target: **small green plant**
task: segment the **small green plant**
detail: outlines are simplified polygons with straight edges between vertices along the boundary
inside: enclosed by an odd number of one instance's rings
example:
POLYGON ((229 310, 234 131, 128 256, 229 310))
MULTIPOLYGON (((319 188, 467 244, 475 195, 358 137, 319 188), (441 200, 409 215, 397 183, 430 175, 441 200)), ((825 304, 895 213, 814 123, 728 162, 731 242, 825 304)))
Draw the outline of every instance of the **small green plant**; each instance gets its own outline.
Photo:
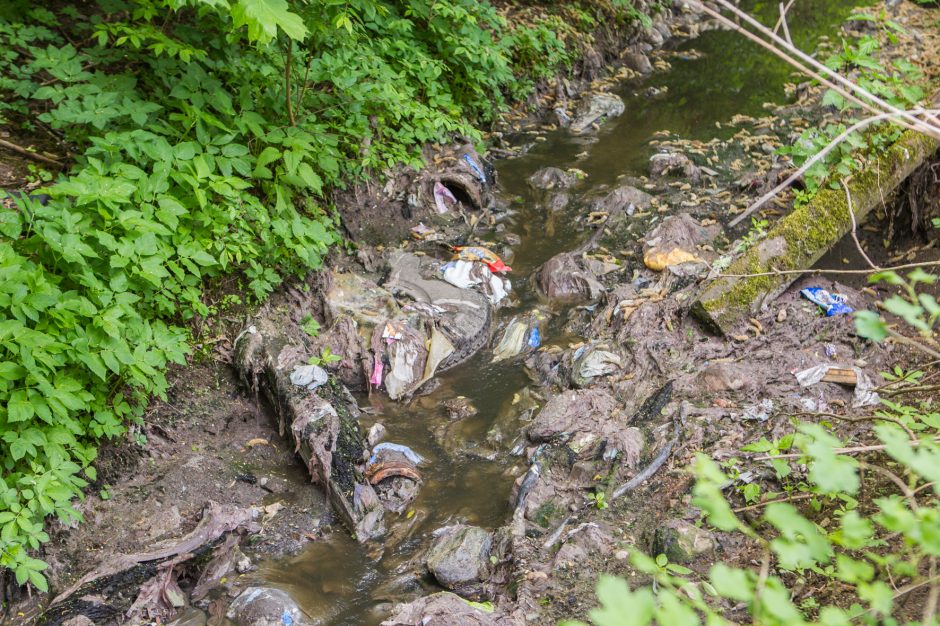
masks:
POLYGON ((309 314, 304 316, 301 322, 301 327, 310 337, 317 337, 321 329, 320 324, 309 314))
POLYGON ((340 361, 342 357, 333 353, 329 347, 323 347, 319 356, 313 356, 308 359, 308 364, 320 366, 340 361))
POLYGON ((765 219, 751 218, 751 227, 748 232, 735 247, 734 252, 740 254, 754 246, 758 242, 767 236, 767 230, 769 225, 769 221, 765 219))
POLYGON ((609 505, 607 501, 605 492, 601 491, 595 491, 587 495, 588 500, 592 502, 594 507, 599 510, 607 509, 609 505))

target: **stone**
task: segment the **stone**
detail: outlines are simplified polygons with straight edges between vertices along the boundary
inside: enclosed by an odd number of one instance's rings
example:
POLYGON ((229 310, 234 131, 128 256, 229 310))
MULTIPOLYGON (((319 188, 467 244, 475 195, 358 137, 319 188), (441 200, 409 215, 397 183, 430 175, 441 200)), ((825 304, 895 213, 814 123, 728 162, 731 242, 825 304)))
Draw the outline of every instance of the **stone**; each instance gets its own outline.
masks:
POLYGON ((387 429, 382 423, 376 423, 370 428, 367 434, 367 442, 370 449, 385 438, 387 434, 387 429))
POLYGON ((607 93, 592 93, 585 96, 579 104, 569 129, 575 133, 580 133, 605 120, 617 117, 623 114, 625 110, 625 104, 619 96, 607 93))
POLYGON ((637 211, 644 211, 650 208, 652 203, 652 196, 641 190, 629 185, 623 185, 611 191, 604 196, 591 203, 590 207, 591 211, 603 211, 611 214, 618 211, 622 211, 628 215, 632 215, 637 211))
POLYGON ((669 216, 649 234, 644 239, 644 265, 655 271, 661 271, 667 268, 687 263, 694 263, 704 265, 708 262, 699 255, 703 254, 698 251, 698 246, 710 240, 714 231, 705 228, 687 214, 683 213, 679 215, 669 216))
POLYGON ((673 520, 655 531, 652 548, 653 554, 664 554, 670 562, 679 563, 687 563, 699 556, 707 554, 715 550, 717 543, 712 533, 683 520, 673 520))
POLYGON ((307 626, 311 624, 307 619, 297 603, 284 590, 268 587, 248 587, 239 594, 231 604, 225 616, 238 626, 307 626))
POLYGON ((442 405, 451 420, 457 420, 476 415, 479 410, 464 396, 458 396, 444 401, 442 405))
POLYGON ((650 175, 651 178, 659 178, 670 175, 682 177, 696 183, 701 179, 701 172, 697 166, 685 155, 678 153, 660 153, 652 156, 649 161, 650 175))
POLYGON ((622 54, 622 59, 626 67, 642 74, 652 74, 653 68, 648 56, 637 50, 628 50, 622 54))
POLYGON ((572 253, 566 252, 552 257, 539 270, 537 276, 537 285, 540 293, 548 299, 553 301, 572 302, 595 301, 604 293, 605 289, 581 257, 572 253))
POLYGON ((473 606, 455 594, 447 592, 440 592, 425 597, 419 598, 409 603, 398 606, 392 617, 382 622, 381 626, 452 626, 456 625, 465 626, 495 626, 499 623, 506 623, 494 612, 485 610, 479 606, 473 606))
POLYGON ((530 176, 527 180, 528 185, 535 189, 548 191, 566 189, 572 187, 579 181, 579 177, 574 173, 555 167, 546 167, 538 170, 530 176))
POLYGON ((388 319, 398 316, 399 308, 392 294, 377 285, 373 281, 353 273, 337 273, 332 273, 330 286, 323 299, 327 316, 327 324, 331 325, 342 316, 350 316, 356 321, 357 325, 372 328, 388 319))
POLYGON ((206 613, 193 607, 186 607, 166 626, 206 626, 208 619, 206 613))
POLYGON ((482 590, 482 584, 486 581, 493 538, 491 533, 479 527, 459 525, 446 528, 439 534, 429 549, 426 561, 428 569, 437 581, 446 588, 465 596, 479 596, 482 590))

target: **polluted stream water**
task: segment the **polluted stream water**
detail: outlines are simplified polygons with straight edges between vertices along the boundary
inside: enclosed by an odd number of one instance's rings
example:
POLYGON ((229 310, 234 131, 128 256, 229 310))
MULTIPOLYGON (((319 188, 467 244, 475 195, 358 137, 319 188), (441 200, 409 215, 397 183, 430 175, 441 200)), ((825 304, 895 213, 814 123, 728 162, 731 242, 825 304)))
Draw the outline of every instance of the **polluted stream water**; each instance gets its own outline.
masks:
MULTIPOLYGON (((510 499, 514 480, 526 471, 525 459, 511 452, 521 441, 532 382, 518 357, 494 362, 492 347, 486 347, 472 358, 437 377, 440 385, 429 394, 398 403, 379 393, 357 399, 367 409, 360 421, 364 430, 379 422, 388 430, 386 440, 408 445, 424 458, 421 468, 423 483, 416 499, 392 522, 384 540, 359 544, 340 525, 293 557, 262 563, 251 579, 287 591, 306 613, 329 625, 378 625, 396 604, 440 589, 424 568, 423 557, 435 530, 458 522, 493 529, 506 524, 513 511, 510 499), (448 407, 472 406, 461 419, 450 419, 448 407)), ((625 112, 593 132, 575 135, 565 130, 548 131, 538 137, 522 132, 512 142, 525 148, 523 155, 497 162, 499 197, 508 210, 502 220, 506 230, 519 236, 511 262, 514 303, 497 311, 494 329, 539 307, 547 313, 540 325, 542 346, 567 345, 580 340, 565 333, 565 308, 550 309, 538 297, 532 273, 555 254, 574 249, 591 234, 577 226, 587 207, 580 199, 589 191, 613 186, 622 178, 646 175, 656 134, 666 130, 684 138, 706 140, 728 132, 719 125, 735 114, 761 116, 764 101, 782 101, 784 84, 792 79, 790 68, 732 31, 712 30, 680 45, 668 58, 672 68, 643 80, 627 81, 612 91, 625 101, 625 112), (573 200, 559 211, 544 205, 544 194, 530 187, 526 179, 546 166, 581 170, 587 178, 570 191, 573 200)), ((790 12, 789 23, 797 44, 812 50, 821 34, 835 32, 856 3, 842 2, 798 2, 790 12)), ((770 22, 775 3, 762 3, 751 8, 770 22)), ((636 232, 648 230, 655 222, 647 221, 636 232)))

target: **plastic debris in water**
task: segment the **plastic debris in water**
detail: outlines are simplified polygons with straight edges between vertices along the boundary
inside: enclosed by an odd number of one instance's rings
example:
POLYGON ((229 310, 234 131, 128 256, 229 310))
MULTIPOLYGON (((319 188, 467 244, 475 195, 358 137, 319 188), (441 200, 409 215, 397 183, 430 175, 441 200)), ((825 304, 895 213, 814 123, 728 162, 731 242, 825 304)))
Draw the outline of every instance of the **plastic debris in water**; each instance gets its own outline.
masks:
POLYGON ((453 248, 455 255, 455 259, 466 261, 478 261, 484 263, 494 274, 510 272, 512 268, 504 263, 500 257, 488 249, 480 246, 457 246, 453 248))
POLYGON ((386 450, 397 452, 405 456, 410 461, 416 465, 420 464, 424 461, 423 457, 407 446, 388 442, 384 442, 377 445, 373 448, 372 455, 368 463, 371 464, 376 461, 379 451, 386 450))
POLYGON ((838 294, 834 294, 820 287, 811 287, 803 289, 800 294, 823 309, 826 313, 827 317, 852 313, 854 309, 845 304, 846 300, 845 296, 838 294))
POLYGON ((467 163, 478 179, 481 183, 485 184, 487 183, 487 179, 482 169, 474 160, 470 155, 466 153, 462 155, 463 160, 467 163))
POLYGON ((540 330, 538 326, 533 326, 530 331, 527 343, 532 348, 537 348, 541 345, 540 330))
POLYGON ((439 214, 443 214, 448 212, 447 204, 457 204, 457 199, 449 189, 440 182, 435 182, 433 192, 436 209, 439 214))
POLYGON ((377 387, 381 386, 382 382, 384 366, 381 357, 377 356, 374 360, 374 365, 372 374, 370 378, 370 382, 373 387, 377 387))
POLYGON ((294 622, 293 618, 287 610, 282 613, 281 621, 284 626, 291 626, 294 622))

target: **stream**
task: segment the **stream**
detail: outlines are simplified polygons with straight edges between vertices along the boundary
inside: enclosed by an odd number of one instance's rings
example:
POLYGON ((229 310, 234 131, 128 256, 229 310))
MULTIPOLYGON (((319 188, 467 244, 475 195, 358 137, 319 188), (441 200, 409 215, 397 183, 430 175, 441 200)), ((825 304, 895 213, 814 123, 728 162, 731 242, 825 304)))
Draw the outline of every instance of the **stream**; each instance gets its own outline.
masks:
MULTIPOLYGON (((440 376, 440 386, 429 395, 398 404, 378 393, 358 401, 374 410, 363 418, 364 429, 379 421, 388 429, 387 441, 407 444, 426 458, 421 470, 425 480, 408 513, 391 524, 389 547, 360 545, 340 527, 293 557, 264 563, 255 575, 260 582, 287 590, 306 612, 334 625, 377 625, 394 604, 439 589, 419 562, 435 529, 460 522, 493 529, 506 523, 511 512, 509 499, 514 479, 526 470, 525 458, 510 455, 522 436, 515 400, 531 383, 518 359, 491 364, 492 353, 486 348, 470 360, 440 376), (464 396, 479 410, 476 415, 457 421, 448 419, 440 404, 456 396, 464 396)), ((578 198, 585 190, 616 184, 621 177, 646 174, 655 132, 667 130, 689 139, 707 140, 729 131, 716 126, 736 113, 761 116, 764 102, 783 100, 783 84, 793 80, 789 67, 737 34, 726 31, 711 31, 679 46, 670 71, 625 83, 614 91, 626 102, 626 112, 594 133, 576 136, 564 131, 551 131, 535 142, 532 135, 520 135, 515 143, 532 145, 523 156, 497 162, 499 193, 508 211, 499 215, 507 230, 522 238, 511 263, 515 305, 498 310, 497 323, 540 306, 531 277, 535 269, 556 253, 574 248, 586 234, 573 226, 583 207, 578 198), (584 170, 588 180, 576 190, 567 209, 550 213, 525 181, 533 172, 548 165, 584 170), (651 98, 650 88, 663 94, 651 98), (680 54, 693 50, 701 54, 680 54)), ((796 2, 788 20, 797 45, 812 50, 820 34, 835 32, 856 3, 844 0, 796 2)), ((565 311, 554 311, 542 327, 543 345, 566 345, 578 339, 563 335, 565 311)), ((750 9, 771 22, 777 2, 751 3, 750 9)), ((634 231, 647 232, 662 214, 652 214, 634 231)))

